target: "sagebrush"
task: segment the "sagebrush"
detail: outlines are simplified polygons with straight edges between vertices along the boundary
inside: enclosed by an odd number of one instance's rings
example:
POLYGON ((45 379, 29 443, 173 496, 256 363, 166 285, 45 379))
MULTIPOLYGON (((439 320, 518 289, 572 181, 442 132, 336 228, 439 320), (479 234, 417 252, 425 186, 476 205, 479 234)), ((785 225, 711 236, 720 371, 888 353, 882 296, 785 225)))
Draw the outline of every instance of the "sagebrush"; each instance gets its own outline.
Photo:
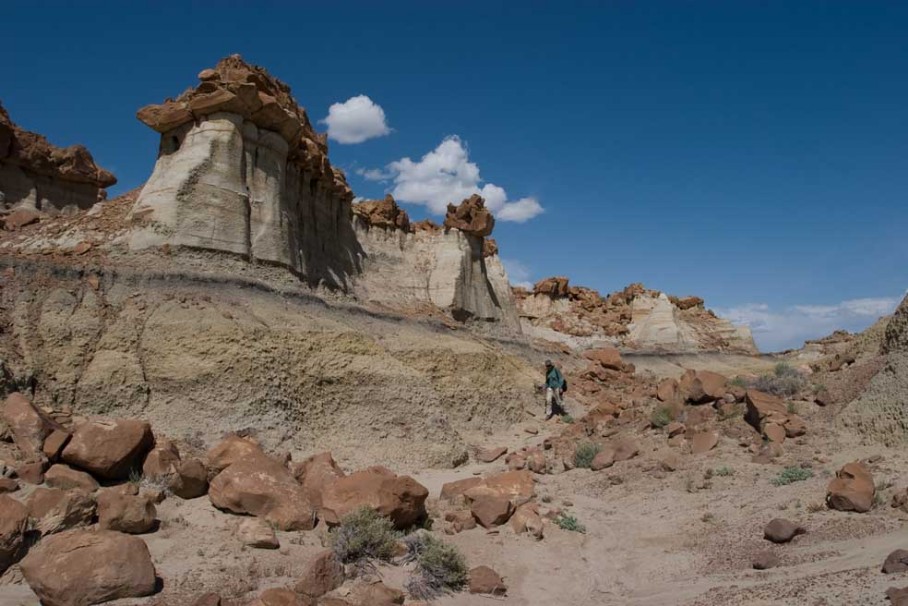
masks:
POLYGON ((756 389, 768 393, 782 397, 790 397, 795 395, 802 391, 807 385, 807 380, 797 369, 786 363, 781 362, 776 365, 772 374, 765 374, 756 379, 752 386, 756 389))
POLYGON ((575 467, 578 468, 590 468, 593 460, 602 449, 602 445, 592 442, 585 442, 580 444, 576 447, 574 459, 575 467))
POLYGON ((781 486, 788 485, 795 482, 806 480, 814 476, 812 470, 805 468, 794 466, 790 467, 786 467, 777 477, 772 479, 771 482, 774 486, 781 486))
POLYGON ((340 562, 347 563, 359 562, 365 560, 378 560, 385 561, 390 560, 393 555, 398 536, 390 520, 381 516, 372 509, 363 507, 342 518, 340 525, 331 534, 331 545, 336 557, 340 562))
POLYGON ((581 533, 586 533, 586 527, 581 523, 578 520, 575 516, 563 513, 555 519, 555 522, 561 529, 581 533))
POLYGON ((466 585, 469 579, 469 571, 466 560, 456 547, 441 540, 426 532, 417 532, 405 538, 404 543, 407 549, 407 554, 404 559, 416 563, 413 575, 407 580, 406 590, 414 597, 421 600, 430 600, 446 592, 459 591, 466 585))

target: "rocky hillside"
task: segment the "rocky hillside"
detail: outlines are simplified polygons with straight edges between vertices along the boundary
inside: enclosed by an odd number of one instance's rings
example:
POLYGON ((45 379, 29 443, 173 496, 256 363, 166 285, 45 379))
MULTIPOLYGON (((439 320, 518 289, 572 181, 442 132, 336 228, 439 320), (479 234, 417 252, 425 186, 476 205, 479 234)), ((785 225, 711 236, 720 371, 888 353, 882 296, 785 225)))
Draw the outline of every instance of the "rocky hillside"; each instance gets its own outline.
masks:
POLYGON ((55 214, 87 209, 106 196, 105 188, 115 184, 117 179, 109 172, 97 166, 88 150, 84 146, 78 145, 62 148, 53 145, 43 136, 23 129, 14 123, 5 109, 0 104, 0 215, 5 215, 3 222, 8 229, 12 229, 24 223, 33 221, 39 213, 55 214), (14 218, 8 215, 14 211, 18 211, 14 218))
POLYGON ((650 352, 681 353, 716 351, 755 354, 757 349, 748 328, 734 325, 704 307, 704 301, 698 297, 676 297, 635 284, 604 297, 591 288, 571 286, 567 277, 553 277, 539 281, 531 291, 515 287, 514 292, 524 332, 534 336, 567 343, 574 346, 608 343, 631 349, 650 352))

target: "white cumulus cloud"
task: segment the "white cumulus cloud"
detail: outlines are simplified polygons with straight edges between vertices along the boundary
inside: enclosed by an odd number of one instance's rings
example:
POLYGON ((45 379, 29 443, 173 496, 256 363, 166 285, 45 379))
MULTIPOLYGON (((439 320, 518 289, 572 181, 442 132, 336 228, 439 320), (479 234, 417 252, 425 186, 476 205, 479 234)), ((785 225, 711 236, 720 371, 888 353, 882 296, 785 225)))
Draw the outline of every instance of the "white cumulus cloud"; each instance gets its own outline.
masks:
POLYGON ((415 161, 408 157, 390 163, 385 170, 364 170, 359 173, 366 179, 376 181, 393 180, 393 188, 391 193, 397 201, 423 205, 436 214, 444 214, 448 203, 458 203, 473 194, 479 193, 485 200, 487 208, 500 220, 523 223, 545 211, 536 198, 528 197, 510 201, 504 188, 492 183, 483 183, 478 165, 470 161, 467 147, 458 136, 448 136, 434 149, 415 161))
POLYGON ((522 287, 532 291, 533 285, 531 281, 531 273, 528 267, 522 263, 516 260, 508 258, 502 258, 501 261, 507 273, 509 281, 512 286, 522 287))
POLYGON ((903 296, 853 299, 829 305, 795 305, 776 310, 764 303, 752 303, 725 309, 716 309, 719 315, 735 323, 749 326, 761 351, 776 351, 800 347, 805 340, 820 338, 839 329, 855 332, 865 329, 882 316, 892 313, 903 296))
POLYGON ((391 131, 387 124, 385 113, 381 106, 375 103, 367 95, 357 95, 341 103, 335 103, 330 106, 328 116, 319 122, 327 125, 329 138, 343 144, 357 144, 373 138, 388 135, 391 131))

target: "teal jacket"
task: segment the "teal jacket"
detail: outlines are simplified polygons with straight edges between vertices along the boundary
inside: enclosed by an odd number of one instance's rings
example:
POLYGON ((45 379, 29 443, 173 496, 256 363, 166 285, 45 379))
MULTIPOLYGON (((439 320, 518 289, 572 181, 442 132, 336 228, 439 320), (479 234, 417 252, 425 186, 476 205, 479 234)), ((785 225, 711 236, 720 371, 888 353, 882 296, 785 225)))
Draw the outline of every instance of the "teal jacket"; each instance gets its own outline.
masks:
POLYGON ((561 389, 564 384, 564 379, 562 375, 558 369, 553 367, 546 373, 546 381, 545 385, 550 388, 557 389, 561 389))

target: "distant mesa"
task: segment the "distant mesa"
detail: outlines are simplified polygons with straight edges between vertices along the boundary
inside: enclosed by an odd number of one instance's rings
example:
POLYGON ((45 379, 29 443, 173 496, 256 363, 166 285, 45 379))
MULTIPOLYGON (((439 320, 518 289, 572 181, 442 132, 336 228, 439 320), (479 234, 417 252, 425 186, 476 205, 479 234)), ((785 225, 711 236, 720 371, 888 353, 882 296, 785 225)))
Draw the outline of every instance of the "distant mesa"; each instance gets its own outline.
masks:
POLYGON ((580 286, 571 286, 567 277, 558 276, 539 280, 531 291, 521 288, 513 289, 524 332, 532 336, 563 342, 573 346, 590 346, 602 341, 635 350, 671 353, 683 353, 701 351, 720 351, 753 354, 758 352, 749 329, 735 326, 706 309, 702 298, 670 296, 637 283, 604 297, 592 289, 580 286))
POLYGON ((97 166, 90 152, 83 145, 75 145, 64 148, 53 145, 42 135, 22 129, 12 121, 7 111, 0 104, 0 214, 16 210, 32 210, 51 215, 89 208, 97 202, 106 198, 106 188, 118 182, 112 173, 97 166))

